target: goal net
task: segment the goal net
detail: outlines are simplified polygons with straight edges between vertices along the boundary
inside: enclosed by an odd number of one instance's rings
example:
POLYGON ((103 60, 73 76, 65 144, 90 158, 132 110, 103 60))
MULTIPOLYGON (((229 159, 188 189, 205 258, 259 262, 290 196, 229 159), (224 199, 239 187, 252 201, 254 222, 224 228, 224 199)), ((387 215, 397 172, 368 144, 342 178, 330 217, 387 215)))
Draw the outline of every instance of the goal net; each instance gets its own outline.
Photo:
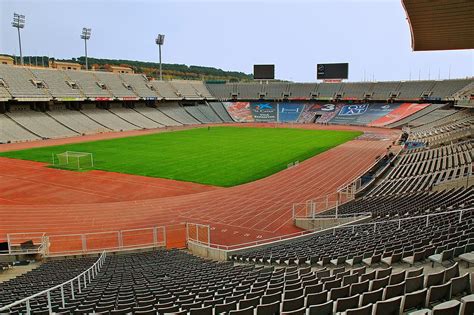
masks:
POLYGON ((74 169, 76 170, 92 168, 94 167, 93 154, 86 152, 81 152, 68 151, 61 153, 57 154, 53 154, 53 166, 63 168, 74 169))

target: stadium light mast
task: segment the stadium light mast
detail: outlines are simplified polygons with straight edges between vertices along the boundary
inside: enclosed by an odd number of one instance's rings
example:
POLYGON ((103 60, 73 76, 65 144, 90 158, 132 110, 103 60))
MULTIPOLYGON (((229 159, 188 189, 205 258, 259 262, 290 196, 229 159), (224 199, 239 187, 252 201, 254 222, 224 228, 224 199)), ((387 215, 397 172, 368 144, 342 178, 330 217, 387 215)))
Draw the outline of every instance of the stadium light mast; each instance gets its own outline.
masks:
POLYGON ((81 39, 85 40, 84 41, 85 53, 85 66, 86 72, 88 69, 88 62, 87 45, 87 40, 89 40, 91 35, 91 28, 85 28, 85 26, 82 30, 81 39))
POLYGON ((19 46, 20 56, 20 60, 22 66, 24 64, 22 51, 21 40, 20 29, 23 29, 25 25, 25 15, 14 13, 14 15, 12 25, 13 27, 17 28, 18 34, 19 46))
POLYGON ((158 34, 157 38, 155 39, 155 43, 158 45, 159 49, 159 69, 160 81, 162 81, 162 59, 161 48, 164 43, 165 35, 161 34, 158 34))

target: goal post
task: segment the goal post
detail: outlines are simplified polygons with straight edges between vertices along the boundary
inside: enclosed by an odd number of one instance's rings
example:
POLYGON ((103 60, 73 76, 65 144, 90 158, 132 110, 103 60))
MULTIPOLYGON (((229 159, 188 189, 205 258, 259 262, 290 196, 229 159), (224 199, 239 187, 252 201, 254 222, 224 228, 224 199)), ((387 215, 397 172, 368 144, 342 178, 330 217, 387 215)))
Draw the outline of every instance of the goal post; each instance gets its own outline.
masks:
POLYGON ((77 170, 94 168, 93 154, 88 152, 84 152, 66 151, 66 152, 55 154, 53 153, 52 160, 53 158, 53 166, 61 168, 73 169, 77 170))

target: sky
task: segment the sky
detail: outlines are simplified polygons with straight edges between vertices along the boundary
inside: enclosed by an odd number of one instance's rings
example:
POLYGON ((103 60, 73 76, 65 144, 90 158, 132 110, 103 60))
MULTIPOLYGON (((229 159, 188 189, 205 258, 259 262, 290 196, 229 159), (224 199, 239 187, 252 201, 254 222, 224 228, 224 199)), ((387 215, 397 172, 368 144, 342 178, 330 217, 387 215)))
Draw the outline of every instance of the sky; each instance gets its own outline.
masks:
POLYGON ((316 81, 316 63, 349 62, 349 81, 370 81, 461 78, 474 76, 474 50, 423 52, 412 52, 409 26, 400 0, 154 0, 80 0, 0 0, 0 53, 19 55, 17 32, 11 25, 13 12, 26 15, 26 25, 21 34, 24 55, 45 55, 58 58, 68 58, 84 56, 84 44, 80 37, 82 27, 92 27, 92 35, 88 45, 89 56, 100 58, 158 61, 158 48, 153 41, 159 32, 166 35, 163 51, 163 62, 214 67, 248 73, 253 72, 253 64, 275 63, 277 79, 305 82, 316 81))

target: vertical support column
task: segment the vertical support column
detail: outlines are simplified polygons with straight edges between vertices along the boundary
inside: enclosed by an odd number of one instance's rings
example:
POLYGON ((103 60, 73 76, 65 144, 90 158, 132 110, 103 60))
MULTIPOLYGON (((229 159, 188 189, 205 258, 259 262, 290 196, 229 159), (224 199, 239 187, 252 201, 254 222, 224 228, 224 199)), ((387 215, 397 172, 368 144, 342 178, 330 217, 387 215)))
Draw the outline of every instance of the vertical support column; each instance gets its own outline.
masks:
POLYGON ((51 298, 50 291, 48 291, 47 294, 47 300, 49 313, 52 314, 52 309, 51 298))
POLYGON ((119 249, 122 249, 123 247, 123 238, 122 231, 118 231, 117 233, 118 243, 119 249))
POLYGON ((85 252, 87 251, 87 244, 86 235, 84 234, 81 235, 82 245, 82 251, 85 252))
POLYGON ((153 227, 153 247, 157 247, 157 227, 153 227))
POLYGON ((209 247, 211 243, 210 236, 211 238, 210 229, 210 225, 206 226, 208 227, 208 245, 209 247))
POLYGON ((65 299, 64 290, 64 286, 61 286, 61 297, 62 307, 65 308, 65 299))

